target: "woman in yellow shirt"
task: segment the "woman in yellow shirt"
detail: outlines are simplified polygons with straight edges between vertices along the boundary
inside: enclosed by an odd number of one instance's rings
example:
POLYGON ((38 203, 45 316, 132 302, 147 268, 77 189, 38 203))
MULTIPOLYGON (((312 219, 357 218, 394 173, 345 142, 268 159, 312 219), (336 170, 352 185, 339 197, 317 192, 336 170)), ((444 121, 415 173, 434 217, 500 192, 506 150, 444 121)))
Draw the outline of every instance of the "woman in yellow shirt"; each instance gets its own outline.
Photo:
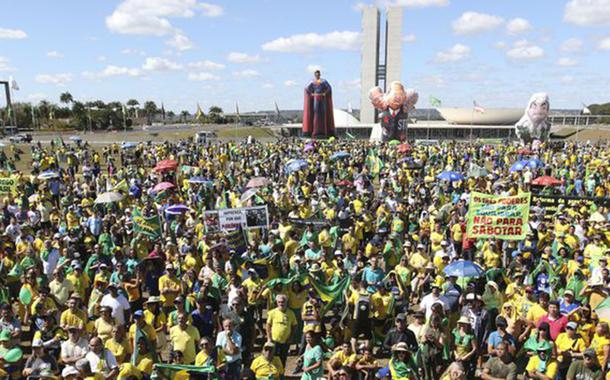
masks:
POLYGON ((594 349, 596 353, 597 358, 601 368, 607 368, 608 362, 610 355, 610 332, 609 328, 608 323, 604 322, 599 322, 596 328, 596 331, 590 344, 590 348, 594 349))

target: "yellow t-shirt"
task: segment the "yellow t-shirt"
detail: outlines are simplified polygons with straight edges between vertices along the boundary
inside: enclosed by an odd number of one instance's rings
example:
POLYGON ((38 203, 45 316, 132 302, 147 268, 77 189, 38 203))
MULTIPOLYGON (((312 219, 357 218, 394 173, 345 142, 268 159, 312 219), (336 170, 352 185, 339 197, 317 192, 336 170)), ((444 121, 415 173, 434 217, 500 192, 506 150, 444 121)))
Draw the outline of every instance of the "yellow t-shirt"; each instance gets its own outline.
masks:
POLYGON ((354 353, 347 355, 342 349, 334 353, 330 359, 330 361, 334 361, 336 360, 340 361, 341 365, 345 366, 349 366, 351 367, 357 360, 357 355, 354 353))
POLYGON ((610 338, 609 338, 605 336, 600 336, 596 333, 595 333, 592 340, 591 341, 590 348, 594 349, 596 353, 598 360, 599 363, 602 363, 604 358, 604 349, 603 351, 604 346, 609 345, 610 345, 610 338))
POLYGON ((111 319, 112 322, 108 322, 101 317, 96 319, 94 323, 95 329, 102 342, 105 343, 112 337, 112 332, 114 325, 114 319, 111 319))
POLYGON ((185 364, 191 364, 195 361, 196 351, 196 346, 200 338, 199 330, 190 324, 184 331, 178 324, 170 329, 170 338, 172 342, 173 350, 182 352, 183 354, 185 364))
MULTIPOLYGON (((171 279, 167 274, 160 277, 158 281, 159 281, 159 289, 161 292, 166 289, 178 291, 180 290, 180 282, 178 278, 171 279)), ((172 294, 165 294, 161 293, 160 298, 164 306, 168 307, 173 305, 174 300, 176 296, 176 293, 172 294)))
POLYGON ((130 354, 131 349, 127 340, 125 340, 122 342, 118 342, 112 338, 107 340, 105 344, 105 348, 109 350, 116 358, 118 364, 121 364, 130 358, 127 356, 130 354))
POLYGON ((85 312, 81 310, 77 310, 76 312, 72 312, 70 309, 63 311, 60 317, 60 326, 72 326, 82 328, 84 328, 87 322, 87 316, 85 312))
POLYGON ((534 323, 536 326, 538 323, 539 319, 543 316, 547 314, 547 311, 542 308, 539 304, 535 304, 528 310, 527 315, 527 320, 534 323))
MULTIPOLYGON (((586 347, 585 342, 582 337, 576 334, 575 338, 570 338, 567 332, 563 332, 558 335, 555 341, 555 344, 557 351, 568 351, 583 352, 586 347)), ((563 355, 558 355, 558 361, 561 362, 564 360, 563 355)))
POLYGON ((291 310, 281 311, 278 307, 269 311, 267 321, 267 325, 271 325, 271 337, 273 341, 279 343, 283 344, 287 342, 291 335, 292 330, 297 324, 296 318, 294 314, 291 310))
POLYGON ((261 355, 254 359, 250 366, 250 368, 254 373, 257 379, 261 378, 268 379, 268 378, 279 379, 284 373, 284 369, 281 361, 279 357, 275 356, 269 361, 262 355, 261 355))
MULTIPOLYGON (((544 373, 548 378, 554 379, 557 373, 557 362, 552 358, 547 364, 544 373)), ((540 358, 536 355, 530 358, 526 367, 526 371, 531 372, 529 371, 535 372, 538 367, 540 363, 540 358)))

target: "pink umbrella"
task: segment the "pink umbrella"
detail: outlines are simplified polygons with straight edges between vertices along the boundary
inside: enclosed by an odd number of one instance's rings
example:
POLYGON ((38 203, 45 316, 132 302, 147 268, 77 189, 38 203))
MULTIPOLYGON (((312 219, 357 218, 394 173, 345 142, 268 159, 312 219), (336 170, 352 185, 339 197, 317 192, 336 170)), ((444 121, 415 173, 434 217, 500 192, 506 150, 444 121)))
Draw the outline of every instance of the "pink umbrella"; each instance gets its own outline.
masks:
POLYGON ((255 177, 251 179, 250 179, 246 186, 248 188, 264 187, 270 184, 270 180, 265 177, 255 177))
POLYGON ((175 187, 175 185, 169 182, 162 182, 158 184, 153 188, 154 193, 155 192, 159 192, 167 190, 175 187))
POLYGON ((154 169, 154 171, 159 171, 157 172, 164 171, 168 171, 175 170, 178 166, 178 162, 174 160, 163 160, 158 162, 154 169))

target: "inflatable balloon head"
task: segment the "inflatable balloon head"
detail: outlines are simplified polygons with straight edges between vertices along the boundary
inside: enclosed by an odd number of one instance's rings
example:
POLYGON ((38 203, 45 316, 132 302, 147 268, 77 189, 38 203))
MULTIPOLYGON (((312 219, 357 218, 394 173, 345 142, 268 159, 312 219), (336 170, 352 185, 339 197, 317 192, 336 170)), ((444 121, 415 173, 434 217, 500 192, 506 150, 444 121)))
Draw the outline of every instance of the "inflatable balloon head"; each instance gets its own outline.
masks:
POLYGON ((386 100, 387 106, 391 109, 395 111, 399 110, 402 106, 406 99, 406 93, 404 87, 400 82, 395 81, 390 84, 390 88, 386 96, 386 100))
POLYGON ((402 83, 396 81, 389 83, 388 90, 385 94, 380 87, 373 87, 369 92, 369 98, 373 106, 380 111, 379 117, 381 122, 383 140, 386 141, 399 138, 399 122, 402 116, 406 114, 413 109, 418 99, 418 95, 416 91, 412 89, 405 89, 402 83))
POLYGON ((369 94, 369 98, 373 106, 377 109, 381 110, 385 110, 387 107, 386 103, 385 103, 383 90, 379 87, 374 87, 370 89, 369 94))
POLYGON ((515 125, 517 137, 521 140, 523 144, 531 143, 537 146, 549 138, 551 125, 548 121, 548 117, 550 110, 550 102, 547 93, 536 93, 531 96, 523 116, 515 125))

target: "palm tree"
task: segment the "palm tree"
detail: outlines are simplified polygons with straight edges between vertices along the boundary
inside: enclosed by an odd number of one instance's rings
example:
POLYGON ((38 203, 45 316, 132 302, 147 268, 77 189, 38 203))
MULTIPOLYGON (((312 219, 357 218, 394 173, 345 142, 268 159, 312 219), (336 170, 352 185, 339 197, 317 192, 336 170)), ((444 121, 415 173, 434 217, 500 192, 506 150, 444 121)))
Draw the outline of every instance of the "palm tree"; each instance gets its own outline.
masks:
POLYGON ((159 112, 158 108, 154 101, 146 101, 144 104, 144 111, 147 117, 147 122, 150 126, 151 125, 155 115, 159 112))
POLYGON ((72 95, 68 92, 65 92, 60 95, 60 102, 65 104, 68 105, 74 101, 74 99, 72 95))
POLYGON ((186 122, 188 117, 190 116, 190 115, 189 111, 185 110, 184 110, 180 112, 181 120, 182 122, 186 122))
POLYGON ((134 117, 137 117, 137 113, 136 110, 139 105, 139 102, 135 99, 129 99, 126 103, 127 106, 129 106, 132 113, 133 116, 134 114, 134 117))

